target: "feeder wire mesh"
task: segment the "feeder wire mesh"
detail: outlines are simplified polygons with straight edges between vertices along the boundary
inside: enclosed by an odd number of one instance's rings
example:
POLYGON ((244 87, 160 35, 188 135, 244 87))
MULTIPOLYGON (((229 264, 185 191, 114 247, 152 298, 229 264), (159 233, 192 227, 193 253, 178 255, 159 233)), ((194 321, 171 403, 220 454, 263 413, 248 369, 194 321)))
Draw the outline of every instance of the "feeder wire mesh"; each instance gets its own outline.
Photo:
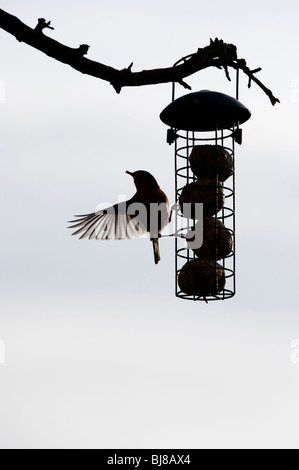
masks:
MULTIPOLYGON (((242 144, 242 132, 239 125, 249 119, 251 114, 247 108, 238 101, 239 93, 239 73, 237 69, 236 84, 236 99, 221 93, 204 90, 175 99, 175 81, 172 85, 172 103, 163 110, 160 116, 162 121, 170 126, 167 133, 167 142, 175 145, 175 235, 175 290, 176 296, 186 300, 205 301, 223 300, 233 297, 236 291, 235 270, 236 245, 235 240, 235 142, 242 144), (200 244, 194 248, 191 242, 197 237, 201 239, 200 244), (196 216, 195 209, 199 204, 202 209, 196 216), (185 213, 185 206, 188 206, 188 213, 185 213)), ((179 65, 185 58, 173 65, 179 65)))

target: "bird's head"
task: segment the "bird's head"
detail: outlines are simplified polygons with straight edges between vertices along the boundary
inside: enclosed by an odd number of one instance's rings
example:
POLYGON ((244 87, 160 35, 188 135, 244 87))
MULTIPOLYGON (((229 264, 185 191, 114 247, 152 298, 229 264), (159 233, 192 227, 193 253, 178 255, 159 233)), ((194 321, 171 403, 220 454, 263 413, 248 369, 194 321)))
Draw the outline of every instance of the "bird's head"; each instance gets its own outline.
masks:
POLYGON ((143 170, 139 170, 134 172, 126 171, 126 173, 132 176, 134 180, 134 181, 137 191, 147 188, 159 188, 159 186, 156 180, 149 172, 143 170))

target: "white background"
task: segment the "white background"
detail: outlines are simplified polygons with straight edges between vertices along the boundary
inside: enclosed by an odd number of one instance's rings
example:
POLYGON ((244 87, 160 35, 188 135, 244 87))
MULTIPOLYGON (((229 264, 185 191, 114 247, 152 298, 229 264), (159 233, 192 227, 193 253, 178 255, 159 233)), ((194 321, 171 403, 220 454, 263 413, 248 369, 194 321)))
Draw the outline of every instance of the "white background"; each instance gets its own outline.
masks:
MULTIPOLYGON (((174 297, 174 246, 172 238, 160 240, 161 262, 155 267, 149 239, 116 242, 77 241, 65 227, 74 214, 92 212, 100 202, 115 203, 120 194, 130 197, 134 192, 133 181, 124 171, 150 170, 174 203, 173 147, 166 145, 166 128, 158 116, 171 99, 171 84, 124 89, 119 96, 108 83, 84 75, 38 52, 0 29, 0 85, 1 213, 0 250, 1 292, 0 340, 5 343, 5 364, 0 364, 0 448, 277 448, 298 447, 298 427, 299 365, 291 361, 291 342, 299 337, 298 302, 298 113, 299 109, 298 2, 176 1, 38 1, 2 0, 1 7, 34 28, 40 16, 52 21, 55 31, 46 30, 46 34, 71 47, 90 44, 89 58, 120 69, 134 62, 134 71, 170 66, 183 56, 207 45, 212 37, 237 45, 239 57, 245 57, 250 68, 263 67, 258 76, 282 102, 273 107, 265 94, 254 84, 248 89, 246 76, 241 76, 240 100, 252 111, 252 117, 243 127, 243 145, 236 148, 237 295, 231 300, 208 303, 183 301, 174 297)), ((194 90, 209 89, 234 95, 234 71, 231 84, 223 72, 215 68, 186 79, 194 90)))

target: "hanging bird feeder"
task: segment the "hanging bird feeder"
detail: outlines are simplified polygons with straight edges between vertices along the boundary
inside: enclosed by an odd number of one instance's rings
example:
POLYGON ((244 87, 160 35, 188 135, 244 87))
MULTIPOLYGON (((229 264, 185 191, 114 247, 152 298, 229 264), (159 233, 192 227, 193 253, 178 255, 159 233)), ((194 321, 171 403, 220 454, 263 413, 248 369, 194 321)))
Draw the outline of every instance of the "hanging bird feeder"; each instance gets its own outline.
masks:
POLYGON ((171 127, 167 133, 167 142, 175 145, 175 213, 176 233, 175 244, 176 296, 185 299, 204 301, 226 299, 235 296, 235 143, 242 144, 242 132, 239 126, 250 118, 251 112, 235 98, 222 93, 206 90, 190 93, 175 100, 173 83, 173 100, 160 114, 161 121, 171 127))

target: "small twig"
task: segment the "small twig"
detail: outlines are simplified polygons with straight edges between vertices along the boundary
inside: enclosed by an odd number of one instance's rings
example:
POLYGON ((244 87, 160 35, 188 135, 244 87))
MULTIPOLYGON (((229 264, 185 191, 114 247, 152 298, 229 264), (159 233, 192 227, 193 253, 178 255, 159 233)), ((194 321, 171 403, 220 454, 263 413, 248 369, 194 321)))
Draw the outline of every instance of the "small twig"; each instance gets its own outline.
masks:
POLYGON ((249 71, 253 74, 249 76, 248 87, 249 88, 251 88, 252 75, 262 70, 262 68, 258 67, 260 68, 257 68, 253 70, 249 71))
POLYGON ((227 81, 231 81, 231 80, 228 69, 227 65, 223 65, 223 67, 225 72, 226 78, 229 80, 227 81))
POLYGON ((192 87, 185 82, 186 81, 180 80, 177 82, 186 89, 192 90, 192 87))
POLYGON ((132 68, 134 64, 133 62, 132 62, 127 69, 124 70, 127 70, 128 72, 132 72, 132 68))

